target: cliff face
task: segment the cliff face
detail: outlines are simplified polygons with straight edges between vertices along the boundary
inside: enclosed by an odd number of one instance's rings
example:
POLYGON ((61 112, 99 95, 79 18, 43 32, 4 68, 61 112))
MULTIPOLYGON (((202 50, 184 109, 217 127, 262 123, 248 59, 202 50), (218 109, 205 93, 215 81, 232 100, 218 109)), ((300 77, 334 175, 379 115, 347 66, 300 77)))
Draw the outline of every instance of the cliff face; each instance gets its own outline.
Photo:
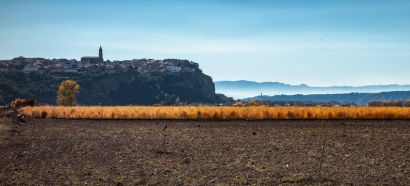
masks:
POLYGON ((58 87, 62 81, 69 78, 77 81, 81 87, 80 93, 77 97, 77 103, 81 105, 127 105, 131 104, 142 105, 151 105, 165 101, 177 102, 189 104, 192 103, 219 103, 228 101, 225 96, 215 94, 215 86, 211 77, 204 74, 199 70, 192 72, 170 73, 165 72, 148 75, 143 75, 139 74, 135 71, 131 71, 118 73, 107 73, 101 69, 80 74, 52 74, 12 72, 0 73, 0 104, 5 104, 9 103, 18 97, 26 99, 34 98, 43 103, 55 104, 58 87))
POLYGON ((92 105, 125 105, 129 104, 146 105, 150 105, 168 100, 172 102, 199 103, 216 103, 216 101, 221 101, 215 93, 215 86, 212 80, 212 78, 202 73, 164 73, 153 76, 141 76, 133 72, 126 72, 128 73, 115 74, 111 74, 99 80, 93 82, 87 86, 81 86, 83 87, 80 94, 77 99, 79 104, 92 105))
POLYGON ((117 74, 109 74, 104 76, 100 79, 87 84, 81 83, 80 81, 81 89, 79 96, 78 94, 77 100, 79 104, 92 105, 114 105, 118 102, 116 98, 110 95, 110 93, 117 90, 120 84, 124 82, 127 83, 134 81, 137 76, 133 73, 119 73, 117 74))
POLYGON ((213 82, 211 77, 201 73, 183 73, 181 74, 175 74, 167 75, 162 77, 161 89, 166 93, 172 96, 173 95, 180 98, 180 102, 186 102, 191 103, 189 102, 211 103, 215 102, 216 97, 215 90, 215 86, 213 82))

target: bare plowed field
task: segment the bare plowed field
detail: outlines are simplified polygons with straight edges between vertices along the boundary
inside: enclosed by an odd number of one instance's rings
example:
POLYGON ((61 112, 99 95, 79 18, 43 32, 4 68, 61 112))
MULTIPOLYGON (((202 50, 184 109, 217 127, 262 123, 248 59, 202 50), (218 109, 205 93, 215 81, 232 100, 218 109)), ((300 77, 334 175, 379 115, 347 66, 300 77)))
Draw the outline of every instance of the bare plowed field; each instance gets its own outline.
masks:
POLYGON ((18 124, 15 133, 9 129, 10 122, 1 128, 0 155, 0 185, 174 185, 351 185, 405 185, 410 183, 410 121, 400 120, 315 120, 226 121, 148 120, 77 120, 33 119, 26 123, 18 124), (322 145, 325 140, 323 161, 319 178, 319 170, 322 153, 322 145))

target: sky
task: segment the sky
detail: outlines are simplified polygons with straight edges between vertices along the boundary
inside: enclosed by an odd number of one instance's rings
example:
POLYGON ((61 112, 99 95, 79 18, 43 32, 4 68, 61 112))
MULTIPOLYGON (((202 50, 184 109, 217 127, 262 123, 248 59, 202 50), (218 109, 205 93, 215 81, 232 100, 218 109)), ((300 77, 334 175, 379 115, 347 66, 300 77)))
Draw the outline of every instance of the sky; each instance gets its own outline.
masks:
POLYGON ((346 0, 341 1, 309 0, 251 0, 247 1, 239 0, 140 1, 76 0, 65 1, 59 0, 0 0, 0 59, 11 59, 18 56, 33 57, 78 59, 84 56, 97 56, 100 45, 103 47, 105 60, 148 59, 165 59, 170 58, 185 59, 199 63, 201 69, 215 81, 228 80, 247 80, 261 82, 280 82, 293 85, 306 84, 310 86, 320 86, 347 85, 354 86, 388 84, 410 84, 410 1, 346 0))

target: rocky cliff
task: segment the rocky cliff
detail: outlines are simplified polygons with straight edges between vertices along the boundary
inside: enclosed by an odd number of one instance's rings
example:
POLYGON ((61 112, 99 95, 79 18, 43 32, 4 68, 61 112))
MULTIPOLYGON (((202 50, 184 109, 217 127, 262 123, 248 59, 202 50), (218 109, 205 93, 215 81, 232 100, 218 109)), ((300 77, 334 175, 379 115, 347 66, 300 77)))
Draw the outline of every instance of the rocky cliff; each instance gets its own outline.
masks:
POLYGON ((67 74, 49 74, 31 73, 27 74, 18 72, 2 72, 0 79, 4 80, 0 85, 0 104, 6 104, 18 97, 23 98, 35 98, 44 103, 55 104, 56 98, 56 94, 59 84, 64 80, 69 78, 77 81, 81 87, 80 93, 77 98, 78 105, 127 105, 131 104, 138 105, 150 105, 167 101, 175 102, 183 104, 200 103, 219 103, 228 101, 226 97, 219 94, 215 94, 215 86, 210 76, 203 74, 200 70, 193 72, 182 72, 176 73, 164 72, 148 75, 142 75, 135 71, 131 71, 118 73, 109 73, 99 70, 77 75, 67 74))

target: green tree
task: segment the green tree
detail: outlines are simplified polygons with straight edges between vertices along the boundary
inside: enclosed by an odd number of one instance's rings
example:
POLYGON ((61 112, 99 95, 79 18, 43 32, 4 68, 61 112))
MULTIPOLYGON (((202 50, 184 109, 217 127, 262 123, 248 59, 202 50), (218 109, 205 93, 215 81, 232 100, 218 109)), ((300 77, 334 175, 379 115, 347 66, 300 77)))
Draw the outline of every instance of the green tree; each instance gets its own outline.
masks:
POLYGON ((72 80, 68 79, 70 80, 63 81, 59 87, 58 89, 57 98, 57 105, 68 106, 72 106, 76 105, 76 100, 75 98, 78 94, 80 90, 80 86, 76 81, 72 80))

